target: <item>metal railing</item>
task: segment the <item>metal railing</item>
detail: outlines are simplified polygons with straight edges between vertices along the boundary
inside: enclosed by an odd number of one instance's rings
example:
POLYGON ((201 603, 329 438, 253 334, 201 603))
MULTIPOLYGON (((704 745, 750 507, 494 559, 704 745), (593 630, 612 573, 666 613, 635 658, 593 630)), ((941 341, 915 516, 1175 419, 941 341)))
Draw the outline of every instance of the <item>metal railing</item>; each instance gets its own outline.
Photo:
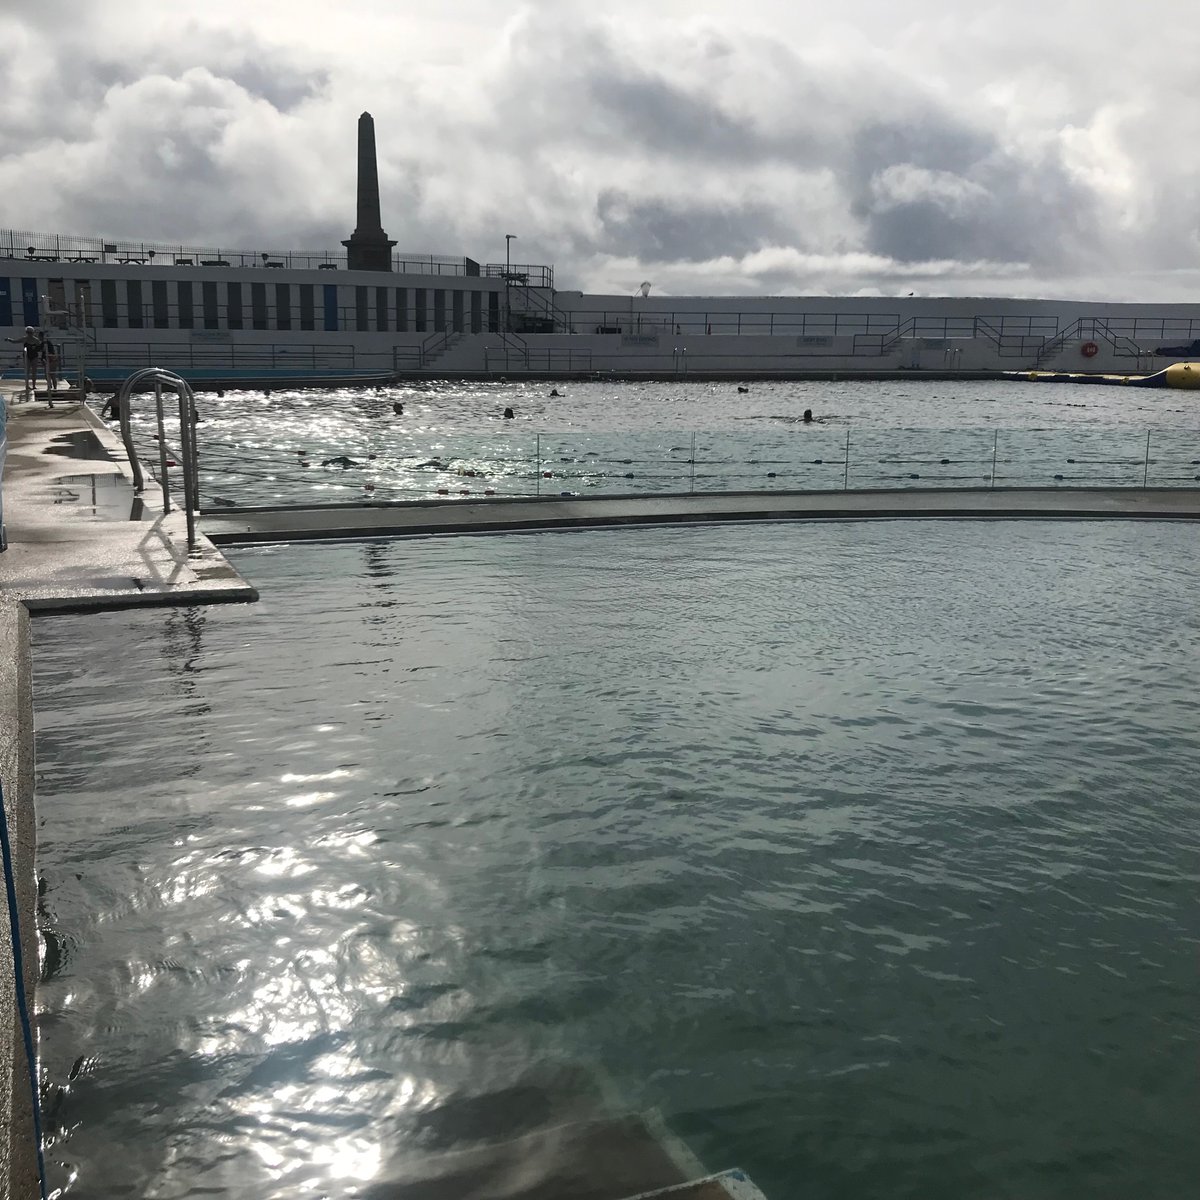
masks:
POLYGON ((155 365, 154 359, 169 361, 168 369, 222 369, 241 370, 256 368, 276 370, 352 371, 358 366, 355 348, 347 345, 295 344, 266 344, 198 341, 163 343, 136 342, 90 343, 87 351, 89 369, 116 370, 155 365))
MULTIPOLYGON (((509 296, 519 300, 510 310, 513 321, 534 320, 562 333, 660 337, 710 335, 791 337, 802 352, 817 352, 822 342, 832 354, 844 355, 851 344, 855 355, 877 356, 907 339, 983 339, 1003 357, 1044 360, 1074 338, 1108 344, 1119 358, 1154 353, 1157 347, 1171 345, 1171 353, 1200 353, 1200 319, 1161 317, 1115 317, 1102 314, 1075 319, 1063 327, 1057 317, 1038 314, 907 316, 898 313, 695 310, 644 310, 635 303, 628 309, 569 309, 527 286, 514 285, 509 296)), ((318 337, 330 333, 499 332, 503 318, 485 305, 479 313, 455 312, 451 303, 440 316, 435 296, 464 289, 427 289, 421 305, 416 301, 421 288, 407 288, 408 296, 398 309, 396 295, 389 295, 383 320, 376 304, 338 303, 326 307, 317 283, 287 284, 282 303, 276 289, 253 283, 241 303, 231 303, 223 288, 215 300, 196 288, 196 280, 166 280, 152 299, 131 303, 125 287, 101 296, 92 283, 78 281, 82 322, 91 331, 106 329, 176 331, 196 337, 236 335, 244 331, 311 333, 318 337)), ((502 294, 484 289, 489 298, 502 294)))
MULTIPOLYGON (((126 265, 134 264, 158 267, 255 267, 295 269, 347 269, 347 254, 343 251, 269 250, 239 250, 77 235, 52 234, 9 229, 0 232, 0 259, 14 259, 29 262, 93 263, 126 265)), ((465 257, 395 251, 392 256, 393 269, 399 273, 457 276, 480 276, 480 263, 465 257)), ((552 281, 552 269, 528 267, 528 272, 549 271, 552 281)))
POLYGON ((163 387, 169 388, 177 393, 179 400, 179 430, 181 467, 183 472, 184 507, 189 551, 196 546, 195 517, 199 505, 198 466, 194 425, 196 418, 194 395, 188 383, 177 375, 157 367, 150 367, 134 373, 125 380, 118 391, 116 402, 119 411, 122 437, 134 476, 135 492, 144 491, 145 482, 132 434, 130 419, 130 398, 135 385, 153 382, 154 388, 160 467, 159 481, 162 487, 164 516, 171 511, 171 503, 168 452, 164 419, 163 387))
POLYGON ((484 265, 481 272, 484 277, 506 279, 512 286, 519 286, 545 288, 553 288, 554 275, 553 267, 539 264, 490 263, 484 265))

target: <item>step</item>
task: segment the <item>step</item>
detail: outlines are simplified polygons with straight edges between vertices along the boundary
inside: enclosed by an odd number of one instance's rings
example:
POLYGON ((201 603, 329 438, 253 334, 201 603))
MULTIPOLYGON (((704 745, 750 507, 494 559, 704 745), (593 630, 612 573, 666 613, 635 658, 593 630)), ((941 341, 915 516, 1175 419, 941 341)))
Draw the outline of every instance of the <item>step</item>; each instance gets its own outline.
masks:
MULTIPOLYGON (((374 1184, 366 1193, 367 1200, 566 1200, 621 1200, 660 1193, 689 1183, 688 1174, 654 1132, 650 1118, 637 1115, 581 1121, 531 1132, 508 1141, 433 1155, 399 1159, 390 1166, 391 1182, 374 1184)), ((709 1189, 678 1192, 679 1200, 760 1200, 752 1194, 709 1189)), ((693 1188, 711 1184, 713 1180, 693 1181, 693 1188)))

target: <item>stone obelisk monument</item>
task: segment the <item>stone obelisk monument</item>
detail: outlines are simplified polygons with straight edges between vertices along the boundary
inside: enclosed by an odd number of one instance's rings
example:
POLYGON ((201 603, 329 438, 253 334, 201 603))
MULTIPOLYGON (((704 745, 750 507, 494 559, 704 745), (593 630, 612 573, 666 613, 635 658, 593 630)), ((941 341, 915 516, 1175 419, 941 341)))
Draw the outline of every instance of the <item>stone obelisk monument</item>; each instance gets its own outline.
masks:
POLYGON ((372 115, 364 112, 359 118, 358 129, 357 224, 352 236, 342 243, 348 250, 348 268, 353 270, 391 271, 391 250, 397 242, 389 240, 381 225, 379 191, 374 126, 372 115))

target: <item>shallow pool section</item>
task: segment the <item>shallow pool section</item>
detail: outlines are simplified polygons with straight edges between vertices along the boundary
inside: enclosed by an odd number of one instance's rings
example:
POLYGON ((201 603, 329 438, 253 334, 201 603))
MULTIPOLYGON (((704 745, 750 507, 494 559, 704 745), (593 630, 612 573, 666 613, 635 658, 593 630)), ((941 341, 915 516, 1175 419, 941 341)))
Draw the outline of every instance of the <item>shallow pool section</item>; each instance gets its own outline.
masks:
POLYGON ((1196 960, 1200 939, 1198 530, 1190 524, 887 523, 619 530, 276 548, 232 556, 264 598, 255 606, 37 619, 35 626, 39 835, 46 947, 40 1021, 53 1182, 78 1197, 395 1197, 439 1159, 575 1120, 655 1109, 710 1169, 743 1166, 772 1200, 1188 1195, 1199 1175, 1196 960))

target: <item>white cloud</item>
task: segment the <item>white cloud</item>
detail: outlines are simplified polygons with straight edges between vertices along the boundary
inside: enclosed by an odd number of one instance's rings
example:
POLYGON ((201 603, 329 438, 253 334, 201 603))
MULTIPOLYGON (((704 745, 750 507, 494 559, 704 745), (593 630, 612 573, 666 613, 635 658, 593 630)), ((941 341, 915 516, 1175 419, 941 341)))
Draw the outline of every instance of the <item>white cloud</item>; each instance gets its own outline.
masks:
POLYGON ((980 185, 952 172, 929 170, 906 162, 890 165, 871 179, 871 191, 877 209, 884 210, 906 204, 929 201, 949 214, 961 215, 987 198, 987 190, 980 185))

